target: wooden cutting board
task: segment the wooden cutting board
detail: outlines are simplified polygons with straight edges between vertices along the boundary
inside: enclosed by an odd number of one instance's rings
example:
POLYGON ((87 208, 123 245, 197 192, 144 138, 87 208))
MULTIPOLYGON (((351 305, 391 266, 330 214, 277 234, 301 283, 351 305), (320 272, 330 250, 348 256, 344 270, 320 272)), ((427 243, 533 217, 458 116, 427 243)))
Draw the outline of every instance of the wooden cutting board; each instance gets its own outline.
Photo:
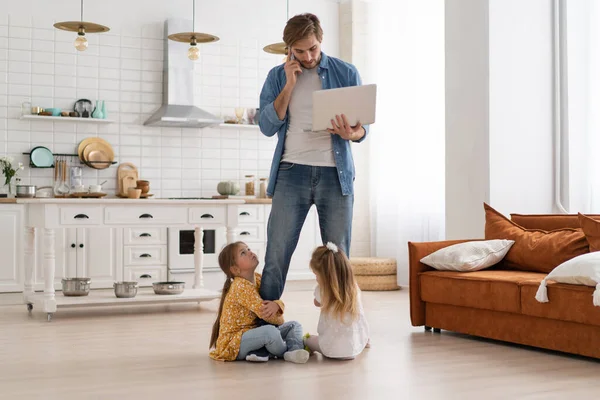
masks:
POLYGON ((137 167, 131 163, 121 163, 118 168, 117 173, 118 193, 123 196, 127 196, 128 195, 127 191, 133 181, 133 187, 137 186, 137 181, 139 178, 137 167), (128 186, 124 188, 124 182, 126 181, 128 186))

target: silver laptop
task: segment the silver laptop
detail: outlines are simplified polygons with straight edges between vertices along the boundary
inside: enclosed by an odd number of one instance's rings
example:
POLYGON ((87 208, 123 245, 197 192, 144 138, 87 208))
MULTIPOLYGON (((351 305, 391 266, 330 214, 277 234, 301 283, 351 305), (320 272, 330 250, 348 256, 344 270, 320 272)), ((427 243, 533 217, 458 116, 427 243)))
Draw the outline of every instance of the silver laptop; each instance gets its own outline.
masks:
POLYGON ((312 131, 321 131, 332 127, 331 120, 337 115, 345 114, 351 126, 356 125, 359 121, 364 125, 375 123, 376 111, 376 84, 366 84, 368 85, 355 86, 333 89, 314 91, 313 96, 312 131))

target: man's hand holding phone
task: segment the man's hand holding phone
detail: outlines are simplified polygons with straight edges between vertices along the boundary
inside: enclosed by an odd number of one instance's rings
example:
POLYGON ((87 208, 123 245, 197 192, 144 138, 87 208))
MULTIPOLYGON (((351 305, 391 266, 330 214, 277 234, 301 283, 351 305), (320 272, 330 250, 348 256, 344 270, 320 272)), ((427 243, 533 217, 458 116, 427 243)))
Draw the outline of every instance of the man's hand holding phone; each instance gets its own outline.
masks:
POLYGON ((293 54, 290 49, 284 69, 286 74, 286 80, 287 78, 286 86, 289 85, 290 89, 294 88, 296 83, 298 74, 303 73, 299 62, 295 58, 293 54))

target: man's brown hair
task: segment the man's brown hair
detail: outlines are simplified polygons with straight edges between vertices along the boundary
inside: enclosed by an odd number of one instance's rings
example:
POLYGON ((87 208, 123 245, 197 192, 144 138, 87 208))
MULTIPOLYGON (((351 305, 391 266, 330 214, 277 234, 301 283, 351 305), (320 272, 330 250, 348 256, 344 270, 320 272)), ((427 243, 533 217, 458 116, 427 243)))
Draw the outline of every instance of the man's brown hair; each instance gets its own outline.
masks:
POLYGON ((312 33, 320 43, 322 41, 323 33, 318 17, 315 14, 305 13, 294 16, 290 19, 289 19, 284 29, 283 40, 289 48, 297 41, 309 37, 312 33))

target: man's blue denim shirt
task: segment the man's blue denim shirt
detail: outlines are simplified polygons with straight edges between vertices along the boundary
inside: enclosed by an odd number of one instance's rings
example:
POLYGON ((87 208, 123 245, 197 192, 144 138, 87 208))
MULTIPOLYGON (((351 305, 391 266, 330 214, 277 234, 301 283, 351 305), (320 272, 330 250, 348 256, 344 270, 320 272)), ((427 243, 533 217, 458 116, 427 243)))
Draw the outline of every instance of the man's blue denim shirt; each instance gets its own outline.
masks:
MULTIPOLYGON (((283 64, 275 67, 268 74, 260 95, 260 105, 259 126, 263 134, 270 137, 277 133, 278 139, 272 162, 267 192, 268 196, 273 196, 280 162, 283 154, 286 134, 288 127, 289 109, 284 119, 280 120, 274 108, 274 102, 283 89, 286 83, 286 76, 283 64)), ((316 71, 322 80, 322 89, 329 89, 361 85, 361 78, 355 66, 333 57, 329 57, 321 51, 321 61, 316 71)), ((336 165, 343 195, 353 194, 353 184, 355 172, 350 142, 342 138, 338 135, 332 134, 332 146, 336 165)), ((357 143, 365 139, 369 131, 369 127, 364 124, 365 134, 357 143)))

